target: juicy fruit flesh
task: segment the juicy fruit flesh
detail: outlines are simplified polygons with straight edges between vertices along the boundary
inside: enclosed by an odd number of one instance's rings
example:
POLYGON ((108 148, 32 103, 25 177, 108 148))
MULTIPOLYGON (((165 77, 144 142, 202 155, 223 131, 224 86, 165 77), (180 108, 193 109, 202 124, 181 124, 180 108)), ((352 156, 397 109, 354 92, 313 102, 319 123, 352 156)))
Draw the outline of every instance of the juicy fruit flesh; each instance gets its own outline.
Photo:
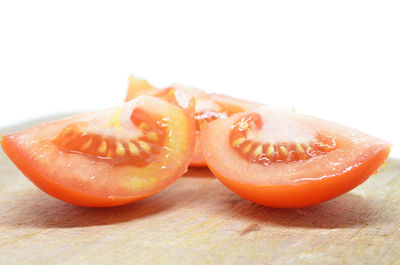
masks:
POLYGON ((334 137, 319 133, 314 136, 314 140, 307 143, 287 142, 260 142, 249 139, 248 134, 250 131, 254 136, 254 132, 262 133, 263 122, 259 114, 250 114, 243 117, 231 127, 230 141, 232 146, 243 158, 252 163, 258 163, 268 167, 271 163, 282 162, 296 162, 302 160, 307 160, 317 156, 323 155, 336 149, 337 145, 334 137))
POLYGON ((263 108, 234 115, 226 119, 220 119, 208 124, 202 131, 200 138, 203 154, 211 171, 229 188, 243 197, 262 204, 275 207, 302 207, 327 200, 346 192, 365 181, 371 174, 375 172, 388 156, 391 146, 386 142, 351 128, 339 124, 308 116, 273 108, 263 108), (304 144, 304 139, 313 139, 319 134, 333 136, 336 144, 335 149, 317 156, 295 162, 280 161, 271 163, 267 165, 250 161, 231 145, 235 139, 231 138, 232 130, 240 125, 245 128, 246 124, 240 124, 241 118, 253 115, 254 114, 261 116, 263 123, 263 131, 272 136, 268 142, 266 137, 249 138, 254 141, 261 139, 265 142, 276 144, 287 139, 293 139, 293 142, 304 144), (291 124, 299 130, 290 134, 283 134, 282 138, 276 137, 291 124), (277 135, 269 133, 272 127, 277 135))
MULTIPOLYGON (((118 139, 115 137, 98 134, 91 132, 85 132, 85 130, 79 128, 79 124, 72 124, 63 129, 59 134, 52 142, 59 148, 65 152, 72 153, 78 153, 115 165, 130 165, 138 167, 143 167, 155 160, 162 153, 162 146, 166 137, 166 133, 165 128, 169 125, 161 120, 151 120, 146 113, 137 107, 132 113, 131 118, 132 123, 141 130, 141 137, 130 139, 131 138, 118 139)), ((125 131, 124 135, 129 135, 125 131)))
POLYGON ((231 115, 230 113, 222 110, 218 104, 213 102, 208 102, 208 98, 203 92, 195 90, 192 91, 186 88, 180 87, 177 91, 177 88, 172 87, 161 90, 153 95, 159 97, 173 104, 177 105, 184 108, 190 98, 189 95, 196 92, 199 97, 197 101, 196 106, 195 121, 196 129, 198 133, 205 124, 219 118, 225 118, 231 115))
POLYGON ((204 112, 197 112, 195 116, 196 126, 196 130, 199 131, 203 128, 205 124, 214 120, 221 118, 225 118, 229 116, 230 115, 224 112, 206 111, 202 111, 204 112))
MULTIPOLYGON (((195 98, 195 116, 196 136, 199 137, 201 129, 208 123, 219 118, 226 118, 237 112, 241 112, 253 108, 259 104, 252 102, 241 100, 224 95, 212 94, 208 94, 198 89, 180 85, 173 85, 170 87, 160 90, 155 88, 144 80, 133 76, 129 77, 129 83, 128 92, 125 101, 128 101, 140 95, 151 95, 162 98, 167 101, 182 108, 187 108, 187 103, 191 98, 195 98)), ((198 166, 202 167, 207 166, 202 154, 199 143, 197 142, 190 166, 198 166)))
MULTIPOLYGON (((47 193, 57 198, 76 205, 101 207, 120 205, 142 199, 160 191, 172 183, 184 174, 190 162, 194 147, 194 131, 193 104, 186 111, 158 98, 147 96, 141 96, 116 108, 106 110, 94 113, 86 113, 77 115, 61 120, 42 124, 17 133, 5 136, 1 144, 5 152, 15 164, 34 184, 47 193), (108 159, 69 150, 62 150, 55 143, 56 139, 65 128, 77 126, 80 131, 101 136, 102 140, 108 138, 122 142, 133 138, 137 139, 158 128, 165 132, 165 140, 161 139, 162 145, 162 153, 144 167, 128 164, 118 164, 118 155, 123 153, 120 147, 114 149, 115 157, 108 159), (143 122, 146 116, 150 119, 143 122), (143 113, 136 111, 141 109, 143 113)), ((81 142, 79 147, 87 148, 88 144, 81 142)), ((125 147, 125 154, 130 151, 125 147)), ((148 140, 154 139, 152 135, 148 140)))

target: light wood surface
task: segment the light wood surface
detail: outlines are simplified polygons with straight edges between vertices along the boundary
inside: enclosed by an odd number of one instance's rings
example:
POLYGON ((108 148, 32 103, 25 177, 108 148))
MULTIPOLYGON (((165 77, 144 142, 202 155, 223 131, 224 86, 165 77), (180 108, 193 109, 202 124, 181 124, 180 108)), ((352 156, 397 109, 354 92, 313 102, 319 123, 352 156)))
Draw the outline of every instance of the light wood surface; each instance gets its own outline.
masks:
MULTIPOLYGON (((0 157, 0 264, 400 264, 400 160, 389 159, 386 165, 366 182, 351 192, 323 204, 301 209, 273 209, 257 205, 241 198, 229 191, 206 169, 191 169, 185 176, 163 191, 147 199, 121 207, 99 209, 74 206, 57 200, 40 191, 23 176, 1 152, 0 157)), ((42 121, 36 121, 11 128, 0 130, 3 134, 20 129, 42 121)))

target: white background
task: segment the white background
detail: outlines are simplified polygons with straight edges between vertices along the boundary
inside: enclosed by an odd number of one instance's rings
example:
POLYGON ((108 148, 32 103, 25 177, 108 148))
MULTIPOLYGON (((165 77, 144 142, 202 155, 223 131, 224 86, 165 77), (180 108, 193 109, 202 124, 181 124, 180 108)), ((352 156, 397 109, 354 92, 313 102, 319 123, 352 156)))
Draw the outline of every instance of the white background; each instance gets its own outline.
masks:
POLYGON ((356 128, 390 141, 394 146, 392 156, 399 156, 400 136, 399 100, 396 93, 400 88, 400 1, 180 1, 92 1, 0 1, 0 128, 32 119, 59 113, 93 110, 98 110, 120 104, 125 96, 128 76, 133 73, 147 79, 159 88, 177 82, 201 88, 209 92, 222 93, 285 108, 339 122, 356 128))

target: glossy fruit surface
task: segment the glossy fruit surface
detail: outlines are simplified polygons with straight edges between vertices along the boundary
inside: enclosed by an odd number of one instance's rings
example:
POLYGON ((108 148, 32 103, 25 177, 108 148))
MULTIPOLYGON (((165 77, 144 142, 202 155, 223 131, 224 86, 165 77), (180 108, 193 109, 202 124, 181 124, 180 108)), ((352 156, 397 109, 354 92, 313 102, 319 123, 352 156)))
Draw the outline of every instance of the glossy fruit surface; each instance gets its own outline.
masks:
POLYGON ((130 75, 128 90, 125 101, 128 101, 140 95, 150 95, 166 99, 170 102, 172 101, 167 99, 173 90, 173 92, 176 105, 184 107, 189 98, 195 98, 196 141, 195 148, 192 160, 190 166, 203 167, 207 166, 202 154, 199 139, 201 129, 207 123, 216 119, 228 117, 235 113, 242 112, 260 105, 260 104, 234 98, 229 96, 217 94, 208 94, 199 89, 181 85, 173 85, 165 89, 157 89, 153 87, 145 80, 130 75))
POLYGON ((390 147, 388 143, 351 128, 320 119, 269 107, 260 107, 255 110, 236 114, 228 118, 214 121, 206 125, 201 134, 201 145, 204 157, 213 173, 229 188, 242 197, 263 205, 282 208, 291 207, 304 207, 328 200, 347 192, 363 182, 381 166, 389 154, 390 147))
POLYGON ((125 204, 147 197, 163 189, 185 173, 193 153, 195 128, 193 113, 193 104, 184 110, 158 98, 147 96, 141 96, 119 107, 95 113, 87 113, 78 115, 62 120, 46 123, 3 138, 1 143, 5 152, 18 168, 34 183, 45 192, 57 198, 73 204, 85 206, 112 206, 125 204))

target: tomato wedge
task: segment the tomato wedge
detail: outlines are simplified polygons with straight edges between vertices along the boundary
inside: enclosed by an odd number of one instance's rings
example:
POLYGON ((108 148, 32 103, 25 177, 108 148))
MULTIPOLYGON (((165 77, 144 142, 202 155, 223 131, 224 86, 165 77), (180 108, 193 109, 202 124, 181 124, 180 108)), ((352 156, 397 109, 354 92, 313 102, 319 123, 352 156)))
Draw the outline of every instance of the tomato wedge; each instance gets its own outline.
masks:
POLYGON ((127 95, 125 101, 128 101, 140 95, 150 95, 163 98, 167 97, 172 89, 174 92, 177 100, 176 104, 182 107, 182 102, 187 102, 187 98, 195 98, 196 104, 195 108, 196 132, 195 148, 190 166, 203 167, 207 166, 202 154, 199 140, 201 128, 207 123, 218 118, 225 118, 235 113, 246 111, 260 105, 257 103, 238 99, 224 95, 216 94, 208 94, 201 90, 181 85, 173 85, 165 89, 157 89, 152 86, 145 80, 132 76, 129 77, 129 83, 127 95))
POLYGON ((80 114, 66 119, 43 124, 18 133, 3 137, 1 144, 5 152, 14 163, 34 184, 47 193, 59 199, 76 205, 98 207, 114 206, 125 204, 145 198, 163 189, 185 173, 192 157, 194 146, 194 135, 195 131, 193 102, 184 110, 158 98, 147 96, 141 96, 119 107, 95 113, 80 114))
POLYGON ((216 120, 206 125, 201 133, 201 145, 204 157, 211 171, 231 190, 244 198, 266 206, 281 208, 304 207, 326 201, 347 192, 363 182, 383 164, 390 151, 390 145, 386 142, 353 129, 332 122, 279 109, 263 106, 251 111, 236 114, 226 119, 216 120))

